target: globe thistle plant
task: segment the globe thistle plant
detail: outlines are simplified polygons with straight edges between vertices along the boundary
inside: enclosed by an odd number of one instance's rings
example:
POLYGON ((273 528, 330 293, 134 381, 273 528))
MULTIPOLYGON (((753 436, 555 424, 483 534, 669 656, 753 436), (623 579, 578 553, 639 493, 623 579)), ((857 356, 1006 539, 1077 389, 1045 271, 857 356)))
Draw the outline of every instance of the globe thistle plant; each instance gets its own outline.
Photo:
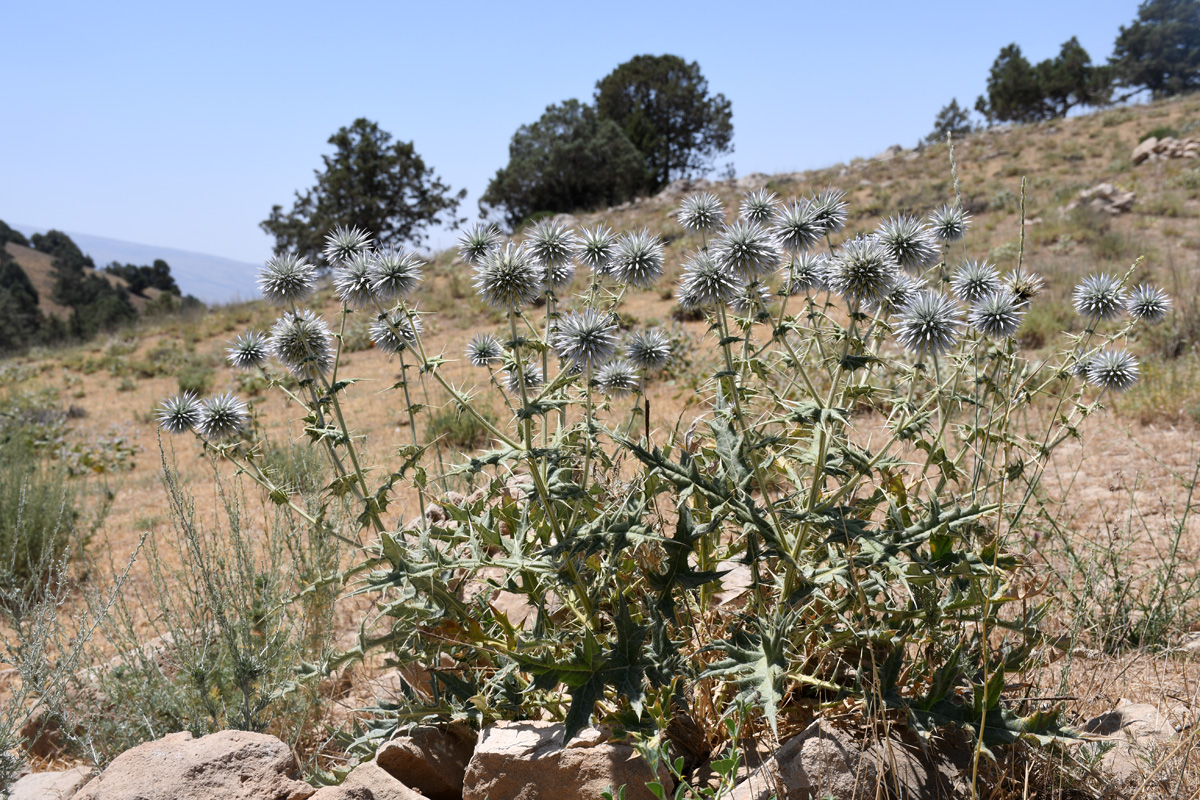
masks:
POLYGON ((1152 324, 1157 323, 1164 319, 1170 308, 1171 301, 1167 294, 1158 287, 1144 284, 1137 287, 1131 292, 1126 305, 1128 312, 1136 319, 1152 324))
POLYGON ((986 297, 1000 291, 1003 286, 998 270, 993 266, 984 261, 964 260, 955 272, 951 280, 951 289, 960 300, 969 304, 977 303, 986 297))
POLYGON ((490 252, 475 272, 474 282, 480 296, 487 304, 497 308, 514 309, 533 303, 543 291, 543 270, 533 260, 523 246, 509 243, 490 252))
POLYGON ((1038 274, 1027 270, 1021 267, 1007 274, 1004 278, 1004 283, 1013 294, 1022 302, 1028 302, 1044 290, 1044 279, 1038 274))
POLYGON ((1073 295, 1073 304, 1077 313, 1093 321, 1111 320, 1121 315, 1126 309, 1127 297, 1120 279, 1104 273, 1087 277, 1075 287, 1073 295))
POLYGON ((601 276, 607 274, 616 249, 616 238, 612 230, 603 224, 590 228, 583 228, 581 231, 578 254, 579 262, 591 269, 594 273, 601 276))
POLYGON ((629 362, 624 359, 617 359, 602 366, 596 375, 596 383, 603 392, 611 396, 625 396, 638 389, 639 381, 639 376, 635 367, 629 362))
POLYGON ((927 285, 925 281, 903 273, 899 273, 895 282, 885 294, 876 300, 867 301, 864 308, 871 313, 880 313, 890 315, 897 314, 912 302, 919 293, 927 289, 927 285))
POLYGON ((371 326, 369 332, 371 340, 380 351, 391 354, 398 354, 413 346, 422 332, 423 326, 419 316, 410 316, 402 310, 395 310, 380 315, 371 326))
POLYGON ((530 361, 524 367, 520 376, 515 369, 506 370, 504 374, 504 386, 511 394, 519 395, 521 391, 522 374, 526 391, 538 390, 544 383, 544 377, 540 366, 530 361))
POLYGON ((740 206, 740 216, 748 222, 765 224, 774 216, 778 196, 765 187, 745 195, 740 206))
POLYGON ((217 441, 231 439, 243 430, 248 420, 247 406, 232 393, 227 393, 208 398, 200 403, 195 429, 207 439, 217 441))
POLYGON ((328 264, 335 267, 347 262, 357 254, 369 252, 372 242, 372 236, 367 231, 354 227, 339 226, 326 236, 326 245, 323 252, 323 257, 328 264))
POLYGON ((772 300, 771 290, 763 283, 756 281, 750 284, 742 286, 729 303, 730 308, 737 314, 743 316, 756 316, 760 310, 766 308, 772 300))
POLYGON ((845 242, 830 265, 826 279, 830 290, 851 302, 868 303, 882 301, 900 276, 899 266, 875 237, 856 237, 845 242))
POLYGON ((334 270, 333 281, 334 290, 341 301, 351 308, 362 309, 371 304, 375 297, 372 270, 374 258, 370 252, 358 252, 334 270))
POLYGON ((310 310, 306 309, 300 312, 284 314, 273 326, 271 332, 271 346, 274 356, 299 379, 314 379, 325 373, 331 368, 334 356, 331 333, 325 321, 310 310))
POLYGON ((968 314, 968 322, 975 330, 992 339, 1006 339, 1012 337, 1020 326, 1026 312, 1026 305, 1005 288, 1001 288, 980 298, 971 308, 968 314))
POLYGON ((705 192, 688 197, 684 200, 676 214, 679 224, 686 229, 696 231, 711 231, 716 229, 724 223, 724 207, 721 201, 713 194, 705 192))
POLYGON ((825 288, 826 259, 823 255, 806 252, 801 252, 791 256, 785 266, 786 280, 784 289, 788 295, 797 295, 810 292, 819 291, 825 288))
POLYGON ((921 356, 942 354, 953 348, 958 338, 962 325, 960 310, 952 299, 940 293, 926 290, 918 293, 900 312, 894 324, 896 338, 904 348, 921 356))
POLYGON ((897 215, 882 222, 877 232, 877 237, 882 245, 902 268, 919 273, 937 261, 939 256, 939 251, 928 230, 922 222, 914 217, 906 215, 897 215))
POLYGON ((227 352, 230 365, 239 369, 248 369, 262 366, 268 359, 270 355, 270 345, 265 335, 255 330, 251 330, 236 336, 227 352))
POLYGON ((490 333, 480 333, 475 336, 468 345, 465 354, 468 362, 477 367, 484 367, 501 360, 504 355, 504 350, 498 338, 490 333))
POLYGON ((1087 381, 1105 390, 1124 391, 1131 387, 1139 378, 1139 363, 1128 351, 1121 349, 1105 349, 1091 357, 1087 364, 1087 381))
POLYGON ((769 230, 758 222, 738 220, 724 230, 711 249, 716 258, 726 270, 744 282, 756 280, 773 272, 778 268, 782 256, 775 238, 769 230))
POLYGON ((373 292, 384 302, 394 302, 408 296, 415 290, 422 280, 424 263, 414 254, 389 247, 375 253, 371 259, 370 274, 373 292))
POLYGON ((616 350, 617 340, 617 326, 611 314, 599 312, 591 308, 586 308, 581 311, 566 314, 559 321, 553 340, 553 345, 557 353, 566 361, 590 368, 610 359, 616 350))
POLYGON ((845 192, 832 188, 828 188, 812 196, 811 202, 813 206, 815 220, 824 230, 825 235, 832 235, 840 232, 845 226, 848 216, 848 205, 845 201, 845 192))
POLYGON ((311 296, 315 288, 316 271, 314 267, 302 258, 292 254, 284 254, 268 260, 259 274, 258 281, 259 288, 265 299, 273 305, 289 307, 301 304, 311 296))
POLYGON ((556 290, 569 283, 574 271, 572 265, 578 245, 577 236, 566 226, 549 218, 538 222, 525 237, 525 247, 530 256, 544 271, 544 282, 547 289, 556 290))
POLYGON ((726 304, 736 296, 743 283, 733 275, 712 255, 705 251, 698 251, 685 264, 681 278, 678 299, 681 306, 692 309, 709 307, 726 304))
POLYGON ((945 204, 930 213, 929 222, 934 239, 944 244, 961 240, 965 235, 971 217, 959 204, 945 204))
POLYGON ((625 356, 636 368, 649 372, 655 372, 666 366, 670 361, 672 349, 670 340, 667 335, 657 328, 634 332, 627 341, 625 347, 625 356))
POLYGON ((782 247, 794 253, 807 251, 819 242, 825 235, 825 228, 818 218, 818 210, 814 202, 807 200, 796 200, 786 204, 776 211, 772 229, 775 236, 782 247))
POLYGON ((493 224, 480 222, 461 232, 458 239, 458 252, 463 261, 472 266, 478 266, 486 257, 489 252, 500 246, 502 239, 499 229, 493 224))
POLYGON ((651 287, 663 274, 664 253, 662 244, 659 238, 645 229, 635 233, 626 233, 618 239, 609 273, 620 283, 642 289, 651 287))
POLYGON ((161 403, 156 415, 159 427, 169 433, 181 433, 195 429, 200 419, 201 405, 192 391, 184 391, 165 400, 161 403))

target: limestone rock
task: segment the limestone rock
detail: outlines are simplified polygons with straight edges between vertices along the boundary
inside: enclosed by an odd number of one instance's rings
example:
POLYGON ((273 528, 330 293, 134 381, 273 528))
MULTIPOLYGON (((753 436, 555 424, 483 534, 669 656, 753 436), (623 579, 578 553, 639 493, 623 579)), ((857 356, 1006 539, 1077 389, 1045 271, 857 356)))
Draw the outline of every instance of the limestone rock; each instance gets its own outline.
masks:
POLYGON ((1174 737, 1177 731, 1164 714, 1155 706, 1148 704, 1137 704, 1122 700, 1115 709, 1089 721, 1082 726, 1083 732, 1117 741, 1117 745, 1103 755, 1101 766, 1122 781, 1139 774, 1139 763, 1145 761, 1155 747, 1165 743, 1174 737))
POLYGON ((818 719, 801 733, 782 745, 775 755, 734 788, 731 800, 766 800, 776 795, 781 800, 802 800, 830 797, 840 800, 855 800, 860 797, 874 797, 881 778, 874 754, 867 753, 862 745, 846 733, 818 719))
MULTIPOLYGON (((652 800, 654 796, 645 784, 655 778, 646 762, 627 744, 610 742, 604 731, 594 728, 586 729, 564 747, 564 726, 560 723, 534 721, 530 722, 502 722, 483 730, 466 773, 462 800, 561 800, 600 800, 602 791, 624 785, 626 800, 652 800)), ((663 765, 658 776, 670 796, 674 784, 663 765)))
POLYGON ((77 767, 70 770, 58 772, 44 772, 27 775, 19 780, 11 787, 7 800, 69 800, 76 795, 79 789, 91 778, 93 771, 90 767, 77 767))
POLYGON ((1147 160, 1155 151, 1158 141, 1156 137, 1149 137, 1136 146, 1131 155, 1131 160, 1134 165, 1140 164, 1147 160))
POLYGON ((380 767, 374 762, 366 762, 353 769, 341 785, 324 787, 311 796, 310 800, 424 800, 425 796, 406 786, 380 767))
POLYGON ((374 762, 391 776, 430 800, 461 800, 466 771, 474 750, 477 736, 469 727, 456 724, 443 729, 433 726, 419 726, 407 735, 388 742, 377 751, 374 762))
POLYGON ((135 747, 119 755, 102 774, 88 782, 72 800, 208 800, 219 797, 225 800, 304 800, 314 793, 312 787, 296 779, 296 766, 291 752, 285 744, 273 736, 241 731, 223 731, 196 739, 188 732, 180 732, 135 747))

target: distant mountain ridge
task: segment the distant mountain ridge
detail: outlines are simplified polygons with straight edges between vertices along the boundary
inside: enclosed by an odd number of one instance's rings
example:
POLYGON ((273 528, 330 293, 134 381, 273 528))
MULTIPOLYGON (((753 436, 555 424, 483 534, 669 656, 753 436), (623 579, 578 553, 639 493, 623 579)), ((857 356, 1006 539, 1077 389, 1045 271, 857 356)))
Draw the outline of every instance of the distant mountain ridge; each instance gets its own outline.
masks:
MULTIPOLYGON (((99 269, 114 261, 139 265, 150 265, 156 259, 162 259, 170 265, 171 272, 183 293, 193 295, 207 303, 223 303, 257 298, 258 292, 255 281, 258 269, 257 265, 217 256, 172 248, 148 245, 70 231, 64 231, 84 253, 91 256, 99 269)), ((48 231, 48 227, 11 223, 11 227, 28 236, 48 231)))

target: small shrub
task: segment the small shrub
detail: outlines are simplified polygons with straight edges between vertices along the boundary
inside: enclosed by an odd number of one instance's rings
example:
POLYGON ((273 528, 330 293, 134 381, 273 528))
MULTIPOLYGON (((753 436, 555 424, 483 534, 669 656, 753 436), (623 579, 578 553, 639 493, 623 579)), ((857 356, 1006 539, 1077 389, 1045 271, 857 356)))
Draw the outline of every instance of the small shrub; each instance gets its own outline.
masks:
MULTIPOLYGON (((425 434, 428 441, 438 440, 445 444, 452 445, 466 451, 476 450, 486 445, 491 440, 491 435, 483 422, 470 414, 461 412, 452 406, 446 406, 432 415, 427 424, 425 434)), ((495 424, 497 420, 496 415, 488 410, 482 410, 481 414, 488 423, 495 424)))
POLYGON ((1157 139, 1172 138, 1179 138, 1181 135, 1179 131, 1173 127, 1164 125, 1156 127, 1139 137, 1138 142, 1142 142, 1152 137, 1157 139))
POLYGON ((191 392, 199 396, 207 395, 212 388, 214 377, 214 372, 210 367, 195 365, 190 365, 182 369, 178 375, 178 386, 180 392, 191 392))
POLYGON ((265 449, 261 464, 263 471, 279 486, 289 494, 308 494, 316 492, 324 485, 325 463, 322 456, 315 445, 300 441, 282 445, 271 443, 265 449))
POLYGON ((18 446, 0 451, 0 596, 16 591, 24 595, 42 590, 62 566, 72 539, 78 514, 75 491, 67 484, 63 471, 46 465, 18 446))

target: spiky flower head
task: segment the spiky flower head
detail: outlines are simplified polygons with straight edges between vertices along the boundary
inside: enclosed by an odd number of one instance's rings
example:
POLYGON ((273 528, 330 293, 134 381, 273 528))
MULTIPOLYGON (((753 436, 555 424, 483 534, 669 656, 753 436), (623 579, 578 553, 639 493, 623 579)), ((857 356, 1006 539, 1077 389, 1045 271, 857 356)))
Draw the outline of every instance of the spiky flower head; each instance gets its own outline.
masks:
POLYGON ((332 336, 325 321, 310 310, 306 309, 300 312, 286 312, 273 326, 271 332, 271 346, 274 356, 299 379, 313 379, 328 371, 333 362, 332 336))
POLYGON ((1094 321, 1114 319, 1122 314, 1126 307, 1127 298, 1120 279, 1108 274, 1101 273, 1089 276, 1076 286, 1073 295, 1073 303, 1077 313, 1094 321))
POLYGON ((414 254, 389 247, 375 252, 371 260, 370 273, 373 291, 384 301, 391 302, 404 298, 413 292, 422 280, 424 262, 414 254))
POLYGON ((625 346, 625 356, 637 368, 650 372, 654 372, 665 367, 670 360, 672 351, 670 339, 667 335, 657 328, 634 332, 629 337, 625 346))
POLYGON ((747 285, 743 285, 731 300, 729 304, 734 313, 743 316, 757 317, 770 303, 772 299, 770 288, 761 282, 756 281, 747 285))
POLYGON ((209 397, 201 402, 195 429, 205 438, 213 440, 223 440, 232 438, 244 429, 248 419, 247 406, 231 393, 209 397))
POLYGON ((1027 302, 1042 292, 1045 284, 1044 280, 1039 274, 1027 270, 1022 266, 1004 276, 1004 283, 1008 288, 1020 301, 1027 302))
POLYGON ((877 231, 877 237, 893 258, 902 268, 916 272, 923 270, 936 262, 939 256, 939 251, 927 227, 917 218, 902 214, 883 220, 877 231))
POLYGON ((998 270, 993 266, 984 261, 964 260, 955 272, 951 280, 951 288, 955 295, 964 302, 971 304, 977 303, 985 297, 1001 290, 1002 284, 998 270))
POLYGON ((477 291, 485 302, 494 307, 509 309, 515 309, 534 302, 542 292, 543 282, 543 270, 529 255, 524 246, 509 243, 490 252, 482 263, 476 268, 474 281, 477 291))
POLYGON ((774 216, 776 204, 778 200, 777 195, 765 187, 745 195, 740 206, 740 214, 746 221, 765 224, 774 216))
POLYGON ((1090 358, 1087 365, 1087 381, 1106 390, 1123 391, 1131 387, 1139 378, 1139 363, 1128 351, 1121 349, 1105 349, 1090 358))
POLYGON ((157 415, 158 424, 161 429, 170 433, 182 433, 195 428, 199 422, 201 406, 195 394, 190 391, 184 391, 165 400, 161 403, 157 415))
POLYGON ((566 361, 589 367, 593 367, 611 358, 617 347, 617 326, 611 314, 599 312, 592 308, 586 308, 581 311, 573 312, 561 316, 553 340, 553 345, 557 353, 566 361))
POLYGON ((458 253, 465 262, 473 266, 478 266, 486 257, 489 252, 500 246, 502 239, 501 233, 495 224, 479 222, 467 229, 461 231, 458 240, 458 253))
POLYGON ((625 396, 636 390, 639 383, 639 377, 636 368, 629 362, 624 359, 616 359, 602 366, 596 375, 596 382, 602 391, 611 396, 625 396))
POLYGON ((526 392, 539 389, 544 384, 544 377, 540 366, 530 361, 524 367, 520 375, 515 368, 506 370, 504 374, 504 386, 511 394, 519 395, 521 391, 521 384, 523 380, 526 392))
POLYGON ((824 289, 827 265, 826 259, 823 255, 806 252, 800 252, 789 257, 785 267, 786 279, 785 290, 790 296, 824 289))
POLYGON ((885 297, 900 276, 899 266, 875 236, 859 236, 844 242, 831 264, 827 274, 827 284, 832 291, 849 301, 867 303, 880 301, 885 297))
POLYGON ((643 228, 640 232, 623 234, 618 240, 609 273, 620 283, 643 289, 650 287, 663 275, 664 249, 659 238, 643 228))
POLYGON ((372 270, 374 258, 370 252, 358 252, 334 269, 333 280, 334 290, 341 301, 351 308, 360 309, 370 305, 374 298, 372 270))
POLYGON ((266 300, 276 306, 293 306, 304 302, 314 292, 316 271, 314 267, 301 257, 289 253, 274 257, 267 261, 257 280, 261 292, 266 300))
POLYGON ((1136 319, 1150 323, 1158 323, 1165 317, 1171 307, 1171 300, 1165 292, 1156 286, 1144 284, 1135 288, 1130 294, 1127 304, 1127 310, 1136 319))
POLYGON ((782 247, 794 253, 806 251, 819 242, 825 236, 825 227, 818 217, 818 209, 815 203, 809 200, 793 200, 776 211, 772 228, 774 234, 782 247))
POLYGON ((236 336, 227 352, 229 364, 235 368, 246 369, 262 366, 270 356, 270 347, 266 336, 257 330, 250 330, 236 336))
POLYGON ((542 219, 525 235, 525 246, 530 255, 550 276, 568 266, 573 262, 578 245, 578 238, 569 227, 552 219, 542 219))
POLYGON ((728 303, 736 296, 743 283, 732 274, 714 257, 707 251, 698 251, 685 263, 678 295, 679 304, 685 308, 704 308, 728 303))
POLYGON ((580 240, 578 254, 578 260, 598 275, 602 276, 608 273, 610 265, 615 253, 616 238, 611 228, 599 223, 594 227, 581 229, 580 240))
POLYGON ((845 226, 848 216, 848 205, 845 201, 845 192, 834 188, 827 188, 819 193, 812 195, 812 201, 816 222, 821 225, 826 235, 832 235, 841 231, 845 226))
POLYGON ((725 269, 744 282, 756 280, 776 270, 782 257, 778 244, 771 232, 758 222, 739 220, 726 227, 710 249, 725 269))
POLYGON ((962 324, 960 310, 952 299, 941 293, 927 290, 918 293, 898 315, 894 324, 897 339, 903 347, 922 356, 927 354, 938 355, 946 352, 953 348, 958 338, 962 324))
POLYGON ((380 315, 370 327, 370 337, 379 351, 391 354, 398 354, 415 344, 423 329, 421 318, 415 315, 411 317, 402 310, 397 309, 380 315))
POLYGON ((724 205, 715 195, 705 192, 687 197, 682 203, 676 214, 679 223, 686 229, 698 231, 709 231, 714 230, 724 222, 724 205))
POLYGON ((884 295, 876 300, 865 301, 865 309, 871 313, 897 314, 907 307, 919 293, 927 289, 927 285, 925 281, 902 272, 897 275, 895 283, 884 295))
POLYGON ((964 237, 970 221, 970 215, 958 204, 946 204, 931 212, 929 219, 933 237, 939 242, 944 243, 959 241, 964 237))
POLYGON ((498 338, 490 333, 480 333, 475 336, 468 345, 465 354, 468 362, 477 367, 484 367, 503 358, 504 350, 498 338))
POLYGON ((338 226, 326 236, 326 244, 323 255, 326 262, 335 267, 350 260, 354 255, 369 251, 372 243, 372 237, 370 233, 357 227, 338 226))
POLYGON ((1021 301, 1006 288, 1000 288, 995 291, 980 298, 971 308, 968 314, 968 323, 983 335, 993 339, 1006 339, 1013 336, 1023 321, 1027 304, 1021 301))
POLYGON ((1088 370, 1094 355, 1078 351, 1072 355, 1074 356, 1069 368, 1071 374, 1075 377, 1084 381, 1088 380, 1088 370))

